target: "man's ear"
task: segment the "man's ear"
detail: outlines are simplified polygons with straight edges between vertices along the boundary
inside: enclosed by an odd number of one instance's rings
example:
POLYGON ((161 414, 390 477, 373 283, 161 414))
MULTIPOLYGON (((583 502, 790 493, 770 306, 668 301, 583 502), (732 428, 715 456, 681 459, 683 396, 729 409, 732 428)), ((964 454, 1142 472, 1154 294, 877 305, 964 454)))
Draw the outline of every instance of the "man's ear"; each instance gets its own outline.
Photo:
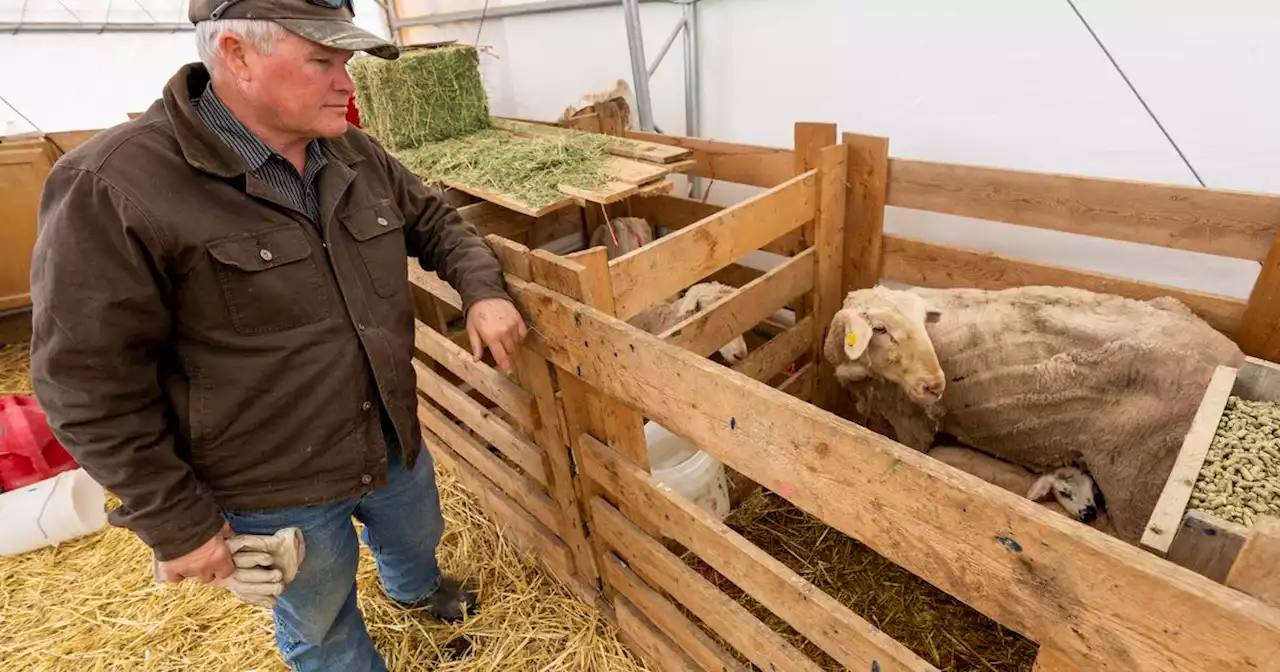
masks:
POLYGON ((840 338, 845 357, 852 361, 860 358, 868 346, 872 335, 872 328, 868 321, 855 311, 846 309, 837 312, 833 320, 831 332, 840 338))
POLYGON ((1027 498, 1032 501, 1039 501, 1045 499, 1051 494, 1054 477, 1052 474, 1046 474, 1039 477, 1031 486, 1026 495, 1027 498))

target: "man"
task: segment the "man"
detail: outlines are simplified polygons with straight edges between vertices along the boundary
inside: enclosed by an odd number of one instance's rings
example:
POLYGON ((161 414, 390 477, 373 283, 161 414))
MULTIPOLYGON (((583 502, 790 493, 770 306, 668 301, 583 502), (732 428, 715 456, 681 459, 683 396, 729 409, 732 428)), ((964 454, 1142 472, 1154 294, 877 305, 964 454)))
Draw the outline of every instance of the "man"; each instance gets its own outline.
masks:
POLYGON ((406 278, 407 255, 445 279, 460 293, 474 357, 487 346, 503 369, 527 331, 507 294, 498 261, 472 228, 375 142, 344 120, 353 85, 345 66, 354 50, 394 59, 396 47, 354 26, 346 0, 191 0, 202 64, 183 66, 143 117, 104 132, 60 160, 48 177, 40 212, 41 231, 33 259, 33 375, 36 391, 58 437, 89 473, 123 501, 112 522, 133 530, 155 553, 164 579, 208 582, 234 571, 224 538, 236 533, 269 534, 291 525, 303 529, 306 559, 274 609, 277 646, 294 670, 385 670, 356 606, 357 518, 376 559, 383 590, 393 600, 441 619, 457 619, 476 607, 474 594, 438 571, 435 553, 443 528, 430 456, 422 447, 416 412, 412 313, 406 278))

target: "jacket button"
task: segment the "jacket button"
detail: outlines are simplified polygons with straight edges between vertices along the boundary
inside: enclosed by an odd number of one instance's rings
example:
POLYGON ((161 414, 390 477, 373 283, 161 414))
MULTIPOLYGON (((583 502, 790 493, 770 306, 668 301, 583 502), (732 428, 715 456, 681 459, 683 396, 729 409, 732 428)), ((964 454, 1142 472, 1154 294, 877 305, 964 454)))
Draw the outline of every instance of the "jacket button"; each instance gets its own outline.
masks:
POLYGON ((367 411, 371 410, 372 406, 371 402, 367 401, 364 401, 361 406, 362 410, 367 411))
POLYGON ((378 217, 376 221, 381 226, 388 226, 388 221, 386 218, 382 217, 378 217))
POLYGON ((365 330, 365 325, 362 323, 357 323, 357 326, 358 330, 363 331, 365 330))
POLYGON ((370 475, 366 474, 361 477, 361 482, 366 485, 372 482, 372 478, 370 475))
POLYGON ((265 261, 269 261, 273 259, 273 254, 269 250, 265 249, 260 249, 259 256, 265 261))

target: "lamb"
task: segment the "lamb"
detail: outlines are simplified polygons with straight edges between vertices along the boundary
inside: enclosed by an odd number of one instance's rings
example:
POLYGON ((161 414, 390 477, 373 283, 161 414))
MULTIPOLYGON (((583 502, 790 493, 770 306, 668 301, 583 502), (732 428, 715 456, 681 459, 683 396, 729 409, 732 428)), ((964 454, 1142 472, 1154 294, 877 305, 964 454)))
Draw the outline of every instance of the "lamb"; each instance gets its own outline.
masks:
POLYGON ((869 423, 887 423, 898 441, 924 452, 940 431, 1002 459, 1042 472, 1075 463, 1086 466, 1107 499, 1118 537, 1136 544, 1164 485, 1212 373, 1218 365, 1239 366, 1244 356, 1237 346, 1171 297, 1141 301, 1065 287, 1025 287, 996 291, 965 289, 893 289, 878 287, 851 292, 831 322, 823 353, 869 423))
MULTIPOLYGON (((631 318, 628 323, 649 333, 660 334, 736 291, 735 287, 712 281, 691 285, 682 297, 653 305, 631 318)), ((727 365, 732 366, 746 357, 747 349, 745 340, 740 334, 717 350, 727 365)))
POLYGON ((607 259, 613 259, 630 252, 654 241, 655 235, 653 228, 645 219, 636 217, 618 217, 596 228, 590 238, 588 247, 606 246, 607 259))
POLYGON ((1046 508, 1089 525, 1114 536, 1115 532, 1104 507, 1105 501, 1093 480, 1085 471, 1073 466, 1060 467, 1039 476, 1024 468, 969 448, 944 444, 932 448, 927 452, 929 456, 1011 492, 1040 503, 1046 508))

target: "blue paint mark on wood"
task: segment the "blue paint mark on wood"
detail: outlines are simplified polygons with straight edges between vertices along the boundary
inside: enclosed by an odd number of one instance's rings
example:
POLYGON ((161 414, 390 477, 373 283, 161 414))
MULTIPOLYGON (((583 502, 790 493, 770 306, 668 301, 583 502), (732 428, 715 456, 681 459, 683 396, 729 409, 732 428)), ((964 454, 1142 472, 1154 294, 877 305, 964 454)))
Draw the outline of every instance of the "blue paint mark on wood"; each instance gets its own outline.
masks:
POLYGON ((1014 539, 1008 537, 998 536, 997 541, 1011 550, 1020 553, 1022 549, 1021 545, 1014 539))
POLYGON ((871 672, 880 672, 881 668, 877 660, 873 660, 871 667, 871 672))
POLYGON ((731 416, 729 425, 731 430, 736 430, 736 418, 731 416))
POLYGON ((1212 528, 1205 528, 1204 533, 1208 536, 1214 536, 1217 534, 1217 530, 1212 528))

